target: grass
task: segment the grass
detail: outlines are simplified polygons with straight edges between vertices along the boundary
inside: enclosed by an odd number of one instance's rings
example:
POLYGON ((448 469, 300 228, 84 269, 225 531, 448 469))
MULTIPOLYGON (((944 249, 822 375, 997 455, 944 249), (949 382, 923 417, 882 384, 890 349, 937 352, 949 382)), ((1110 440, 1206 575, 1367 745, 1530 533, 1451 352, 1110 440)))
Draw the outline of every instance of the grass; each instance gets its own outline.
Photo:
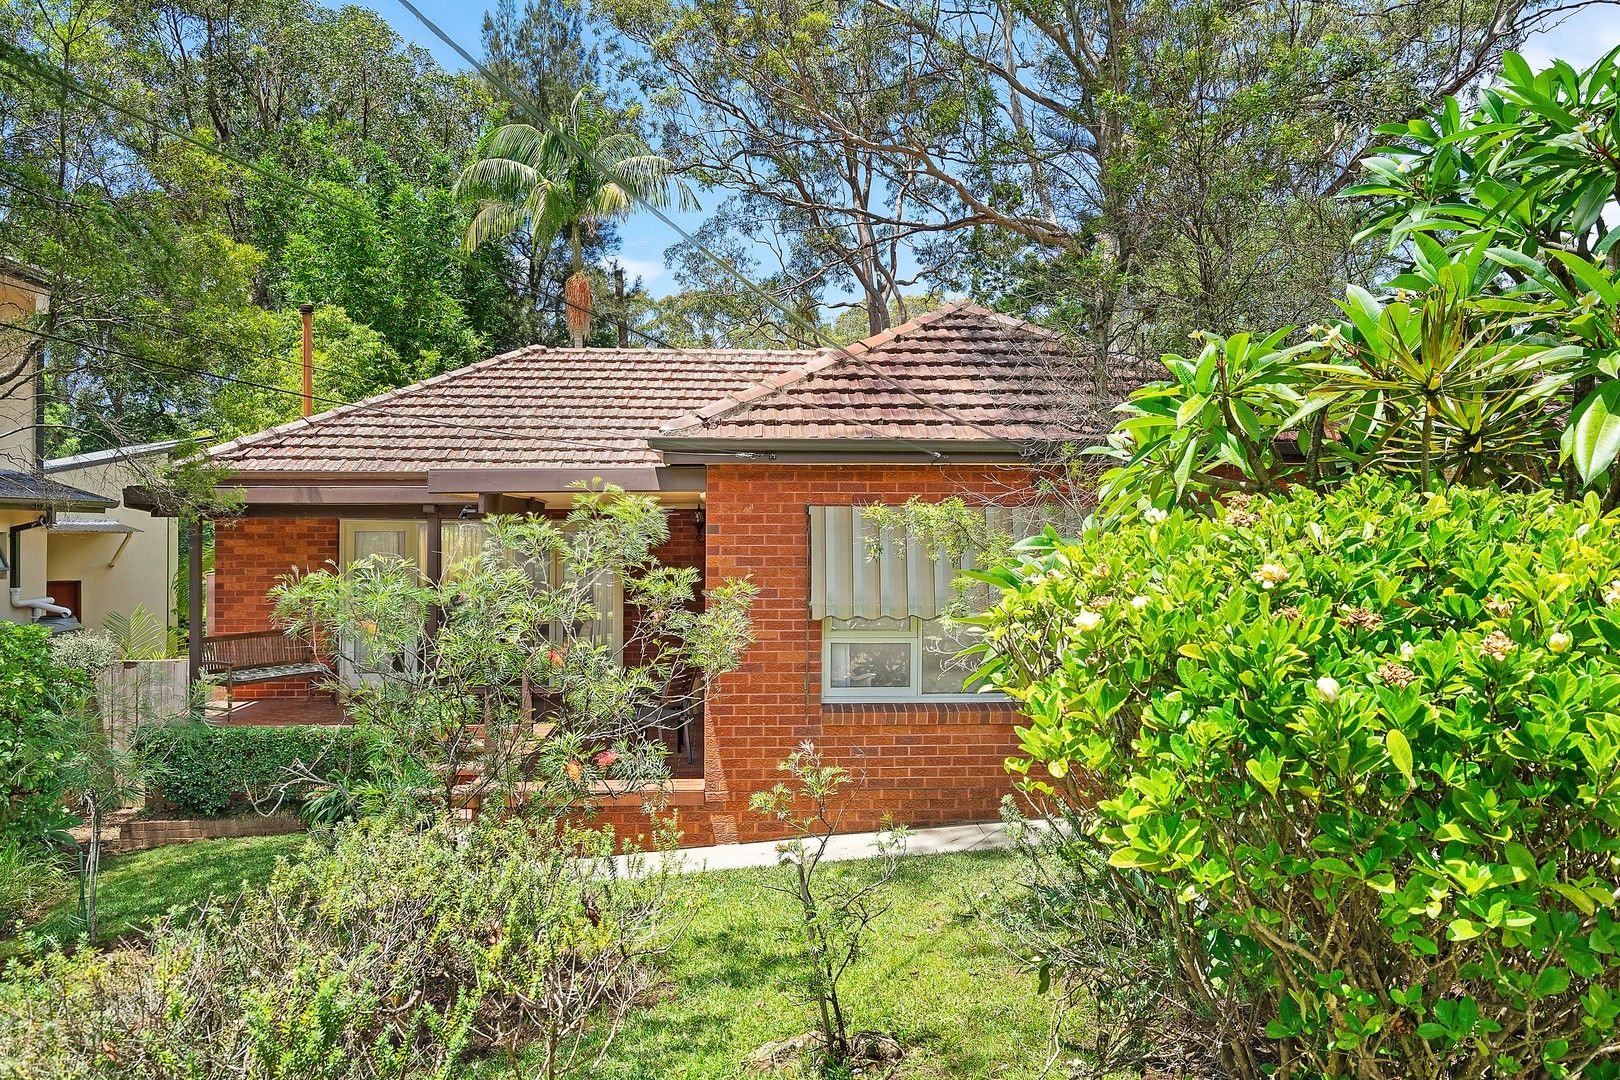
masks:
MULTIPOLYGON (((869 951, 847 974, 843 991, 853 1030, 880 1030, 898 1039, 907 1053, 894 1078, 1036 1078, 1047 1056, 1047 1000, 1036 995, 1033 977, 1017 969, 973 910, 980 900, 1008 887, 1016 870, 1013 855, 989 852, 912 858, 903 862, 889 894, 892 907, 874 926, 869 951)), ((790 901, 766 888, 779 879, 774 868, 693 875, 680 883, 691 923, 667 959, 665 982, 655 1001, 632 1016, 592 1080, 712 1080, 743 1076, 742 1059, 765 1043, 813 1029, 812 1008, 798 1001, 789 981, 800 969, 790 901)), ((103 940, 112 940, 147 926, 171 910, 196 907, 268 878, 278 856, 296 856, 304 838, 293 836, 205 841, 116 857, 104 866, 100 904, 103 940)), ((70 901, 55 908, 37 929, 66 941, 81 933, 70 901)), ((509 1066, 493 1061, 468 1069, 464 1080, 510 1077, 509 1066)), ((875 872, 875 863, 831 865, 833 874, 860 876, 875 872)))
MULTIPOLYGON (((240 891, 243 884, 267 881, 279 855, 295 855, 307 838, 299 834, 277 836, 199 841, 112 857, 104 861, 97 903, 100 941, 111 941, 144 928, 172 910, 194 910, 214 898, 228 899, 240 891)), ((77 900, 75 895, 49 911, 34 931, 65 943, 80 937, 84 931, 77 914, 77 900)))
MULTIPOLYGON (((1048 1000, 1036 995, 1034 977, 1017 969, 973 910, 980 898, 1007 888, 1015 872, 1012 856, 1002 852, 921 857, 904 861, 890 892, 891 908, 874 926, 869 952, 848 972, 842 989, 853 1030, 877 1030, 894 1036, 907 1052, 894 1076, 915 1079, 1039 1076, 1047 1054, 1048 1000)), ((742 1075, 741 1060, 766 1042, 803 1033, 815 1027, 810 1005, 801 1004, 789 981, 800 969, 790 900, 766 889, 779 881, 778 871, 761 869, 704 874, 693 879, 694 920, 670 957, 668 995, 633 1017, 593 1076, 609 1080, 705 1080, 742 1075)), ((849 863, 827 868, 839 874, 862 876, 875 872, 875 863, 849 863)))

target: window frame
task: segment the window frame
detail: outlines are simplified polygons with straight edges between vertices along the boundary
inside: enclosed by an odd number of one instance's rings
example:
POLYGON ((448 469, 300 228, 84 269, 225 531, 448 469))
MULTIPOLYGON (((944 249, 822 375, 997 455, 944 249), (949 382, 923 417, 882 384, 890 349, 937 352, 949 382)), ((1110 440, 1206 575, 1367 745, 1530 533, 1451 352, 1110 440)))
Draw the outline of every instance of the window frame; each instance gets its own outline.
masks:
POLYGON ((926 621, 919 616, 906 616, 909 629, 860 629, 835 627, 836 617, 821 619, 821 693, 823 704, 867 703, 909 703, 918 704, 980 702, 1003 702, 1008 700, 1005 695, 989 692, 924 693, 922 689, 924 652, 926 648, 926 621), (838 687, 832 685, 832 651, 834 645, 861 642, 880 644, 902 643, 910 645, 910 678, 907 687, 838 687))

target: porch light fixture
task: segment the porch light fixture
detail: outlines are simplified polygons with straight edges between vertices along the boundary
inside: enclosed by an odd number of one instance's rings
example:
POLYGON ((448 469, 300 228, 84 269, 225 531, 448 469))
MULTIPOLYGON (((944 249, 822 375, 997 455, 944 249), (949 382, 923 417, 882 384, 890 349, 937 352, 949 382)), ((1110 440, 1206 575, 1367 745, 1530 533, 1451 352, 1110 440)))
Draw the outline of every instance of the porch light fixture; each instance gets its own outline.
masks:
POLYGON ((694 511, 693 520, 696 533, 700 539, 704 536, 706 523, 706 513, 704 508, 700 507, 694 511))

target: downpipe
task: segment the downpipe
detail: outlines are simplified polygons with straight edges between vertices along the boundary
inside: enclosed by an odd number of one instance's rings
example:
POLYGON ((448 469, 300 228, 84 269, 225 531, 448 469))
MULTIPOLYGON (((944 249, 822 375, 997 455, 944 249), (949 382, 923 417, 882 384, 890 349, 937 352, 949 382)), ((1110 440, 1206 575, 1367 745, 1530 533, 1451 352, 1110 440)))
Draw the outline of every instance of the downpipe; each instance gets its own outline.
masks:
POLYGON ((36 621, 43 615, 53 615, 70 617, 74 614, 70 609, 54 603, 52 597, 24 598, 21 586, 21 534, 32 529, 43 527, 49 524, 51 515, 47 514, 31 522, 14 525, 9 528, 7 560, 10 604, 13 608, 31 610, 36 621))

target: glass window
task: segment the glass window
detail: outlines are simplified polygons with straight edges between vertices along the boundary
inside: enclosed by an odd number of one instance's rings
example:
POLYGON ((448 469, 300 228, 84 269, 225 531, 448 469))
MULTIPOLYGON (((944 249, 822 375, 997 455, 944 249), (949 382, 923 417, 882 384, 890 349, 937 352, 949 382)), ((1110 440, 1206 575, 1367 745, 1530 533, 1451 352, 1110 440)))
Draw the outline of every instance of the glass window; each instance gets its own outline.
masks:
POLYGON ((829 700, 921 700, 926 698, 959 697, 975 693, 963 686, 977 665, 973 657, 956 659, 969 640, 961 627, 949 627, 944 619, 896 618, 854 619, 824 619, 823 693, 829 700))
POLYGON ((909 642, 835 642, 830 649, 831 669, 829 677, 831 686, 837 688, 907 688, 911 685, 913 644, 909 642))

